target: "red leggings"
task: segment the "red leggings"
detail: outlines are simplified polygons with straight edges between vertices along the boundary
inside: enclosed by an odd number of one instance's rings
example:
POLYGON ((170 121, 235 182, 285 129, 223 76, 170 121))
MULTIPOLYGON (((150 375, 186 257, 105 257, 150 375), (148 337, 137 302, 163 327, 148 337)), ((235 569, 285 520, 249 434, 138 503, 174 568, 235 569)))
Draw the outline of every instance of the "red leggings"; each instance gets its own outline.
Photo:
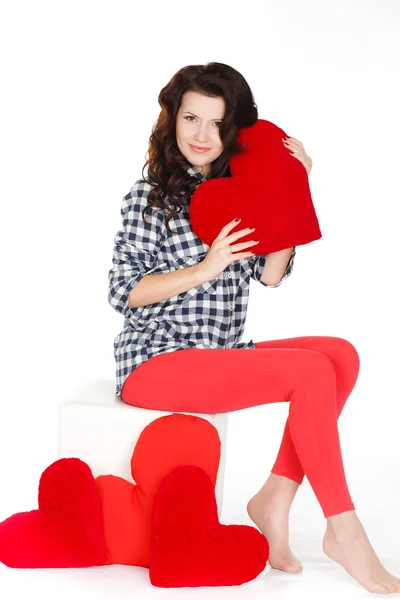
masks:
POLYGON ((127 377, 121 393, 122 399, 128 404, 138 407, 163 411, 214 414, 234 411, 264 404, 287 401, 291 403, 281 445, 272 472, 300 483, 306 475, 326 517, 355 509, 346 482, 341 452, 337 420, 356 382, 359 371, 359 356, 354 346, 343 338, 323 336, 306 336, 302 337, 256 342, 256 349, 185 349, 157 355, 140 365, 127 377))

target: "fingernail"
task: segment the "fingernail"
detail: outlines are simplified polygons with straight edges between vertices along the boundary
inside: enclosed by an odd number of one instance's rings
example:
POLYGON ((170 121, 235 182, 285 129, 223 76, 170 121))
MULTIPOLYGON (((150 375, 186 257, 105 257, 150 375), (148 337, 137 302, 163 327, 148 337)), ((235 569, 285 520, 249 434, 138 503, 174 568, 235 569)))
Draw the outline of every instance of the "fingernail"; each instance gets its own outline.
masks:
POLYGON ((234 219, 235 222, 238 222, 242 219, 239 217, 234 219))

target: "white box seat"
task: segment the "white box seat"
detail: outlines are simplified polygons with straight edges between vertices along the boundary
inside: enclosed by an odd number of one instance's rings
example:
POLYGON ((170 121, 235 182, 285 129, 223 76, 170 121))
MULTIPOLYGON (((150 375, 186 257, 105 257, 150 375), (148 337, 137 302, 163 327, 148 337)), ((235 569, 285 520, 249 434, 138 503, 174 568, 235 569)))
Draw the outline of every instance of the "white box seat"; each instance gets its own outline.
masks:
MULTIPOLYGON (((60 404, 58 416, 58 459, 63 458, 76 457, 87 463, 96 477, 100 475, 115 475, 134 483, 130 469, 130 462, 134 448, 140 434, 147 425, 160 417, 172 414, 171 411, 150 410, 131 406, 122 401, 115 393, 115 381, 110 379, 96 379, 89 382, 76 391, 73 395, 60 404)), ((221 443, 221 458, 217 478, 215 491, 219 517, 222 514, 225 462, 228 421, 228 413, 218 414, 181 413, 190 414, 207 420, 217 428, 221 443)))

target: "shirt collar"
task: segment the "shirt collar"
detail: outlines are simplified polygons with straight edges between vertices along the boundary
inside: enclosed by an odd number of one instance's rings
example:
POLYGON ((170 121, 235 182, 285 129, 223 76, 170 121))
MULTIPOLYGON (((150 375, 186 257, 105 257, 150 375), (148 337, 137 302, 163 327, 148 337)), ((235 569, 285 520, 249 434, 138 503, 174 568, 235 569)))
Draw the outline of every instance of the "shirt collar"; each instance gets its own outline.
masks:
POLYGON ((189 165, 191 166, 187 169, 187 173, 194 178, 199 181, 202 182, 206 180, 206 178, 196 166, 192 165, 189 165))

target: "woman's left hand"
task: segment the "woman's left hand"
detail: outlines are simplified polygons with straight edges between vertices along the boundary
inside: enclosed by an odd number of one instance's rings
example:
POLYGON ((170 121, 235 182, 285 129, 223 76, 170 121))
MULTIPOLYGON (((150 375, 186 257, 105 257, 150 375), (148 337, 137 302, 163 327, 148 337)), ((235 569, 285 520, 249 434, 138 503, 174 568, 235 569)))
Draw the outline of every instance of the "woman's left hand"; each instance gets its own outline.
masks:
POLYGON ((291 155, 298 159, 303 164, 306 169, 308 175, 310 174, 312 167, 312 160, 306 153, 302 143, 298 140, 292 137, 282 138, 284 144, 287 149, 292 150, 291 155))

